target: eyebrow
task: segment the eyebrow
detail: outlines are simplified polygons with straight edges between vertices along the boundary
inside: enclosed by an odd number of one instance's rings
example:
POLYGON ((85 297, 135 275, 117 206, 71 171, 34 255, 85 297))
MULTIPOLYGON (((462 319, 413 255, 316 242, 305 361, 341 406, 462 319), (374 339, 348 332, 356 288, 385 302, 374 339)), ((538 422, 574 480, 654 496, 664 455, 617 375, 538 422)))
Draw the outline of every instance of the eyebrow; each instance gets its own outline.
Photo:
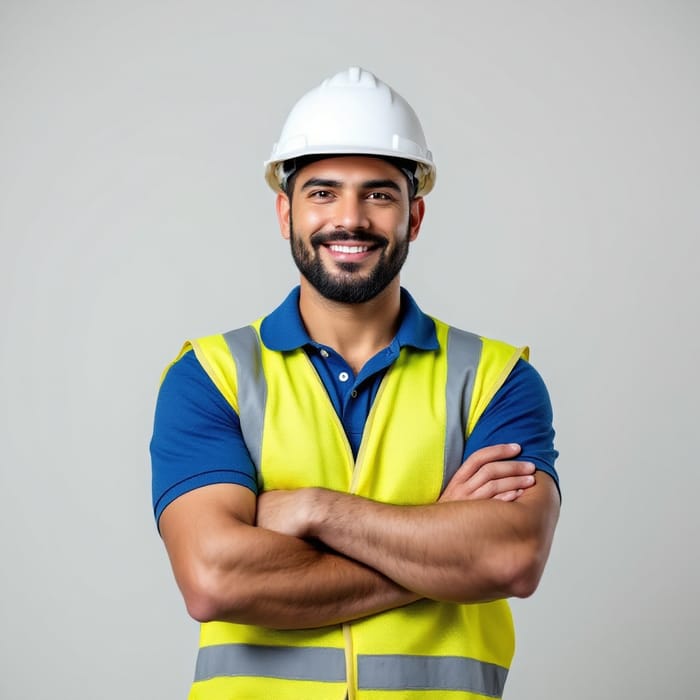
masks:
MULTIPOLYGON (((380 189, 385 188, 394 190, 401 194, 401 189, 398 183, 391 179, 375 179, 362 182, 361 189, 380 189)), ((344 182, 336 180, 320 178, 311 178, 302 185, 301 189, 303 190, 315 187, 342 188, 344 182)))

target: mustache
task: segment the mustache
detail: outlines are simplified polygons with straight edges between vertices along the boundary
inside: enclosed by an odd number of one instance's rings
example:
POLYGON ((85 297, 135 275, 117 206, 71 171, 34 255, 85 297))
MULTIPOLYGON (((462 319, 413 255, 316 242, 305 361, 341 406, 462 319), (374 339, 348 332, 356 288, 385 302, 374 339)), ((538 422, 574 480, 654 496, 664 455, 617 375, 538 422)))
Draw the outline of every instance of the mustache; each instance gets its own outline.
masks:
POLYGON ((351 231, 343 229, 337 229, 331 232, 318 232, 311 235, 309 239, 310 244, 315 248, 324 245, 335 243, 350 241, 366 244, 373 244, 379 246, 384 246, 388 243, 384 237, 374 232, 366 230, 351 231))

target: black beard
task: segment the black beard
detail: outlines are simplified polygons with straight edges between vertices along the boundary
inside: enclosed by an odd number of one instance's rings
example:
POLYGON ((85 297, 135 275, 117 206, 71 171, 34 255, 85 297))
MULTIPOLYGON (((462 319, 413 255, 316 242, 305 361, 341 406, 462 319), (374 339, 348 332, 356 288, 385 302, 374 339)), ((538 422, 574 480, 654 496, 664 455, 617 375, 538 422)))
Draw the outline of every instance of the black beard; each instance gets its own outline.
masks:
POLYGON ((311 236, 308 247, 295 235, 292 222, 290 217, 290 242, 293 259, 300 272, 321 295, 331 301, 348 304, 359 304, 371 300, 384 290, 399 273, 407 257, 409 246, 408 231, 403 239, 398 241, 395 248, 387 254, 387 243, 385 238, 373 232, 364 230, 353 232, 341 230, 330 233, 316 233, 311 236), (325 268, 318 250, 323 243, 351 241, 381 248, 379 259, 373 269, 364 277, 355 275, 360 268, 359 263, 345 262, 335 263, 340 272, 334 276, 325 268))

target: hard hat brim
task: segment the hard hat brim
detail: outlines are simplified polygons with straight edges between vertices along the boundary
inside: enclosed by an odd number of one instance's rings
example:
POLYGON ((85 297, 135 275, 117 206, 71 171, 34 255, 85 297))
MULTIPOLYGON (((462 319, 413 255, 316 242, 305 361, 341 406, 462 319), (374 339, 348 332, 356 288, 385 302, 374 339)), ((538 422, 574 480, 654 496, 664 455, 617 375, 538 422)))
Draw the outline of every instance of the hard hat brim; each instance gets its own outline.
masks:
MULTIPOLYGON (((303 148, 283 154, 283 156, 268 160, 264 162, 265 180, 274 192, 284 192, 278 166, 288 161, 298 158, 304 158, 317 156, 317 159, 328 158, 335 156, 347 156, 351 155, 394 159, 398 157, 396 151, 385 149, 363 149, 359 152, 357 146, 340 147, 336 146, 326 148, 318 147, 311 150, 303 148)), ((434 187, 436 178, 436 169, 434 163, 428 159, 408 154, 401 154, 402 159, 416 163, 418 184, 415 196, 423 196, 429 193, 434 187)))

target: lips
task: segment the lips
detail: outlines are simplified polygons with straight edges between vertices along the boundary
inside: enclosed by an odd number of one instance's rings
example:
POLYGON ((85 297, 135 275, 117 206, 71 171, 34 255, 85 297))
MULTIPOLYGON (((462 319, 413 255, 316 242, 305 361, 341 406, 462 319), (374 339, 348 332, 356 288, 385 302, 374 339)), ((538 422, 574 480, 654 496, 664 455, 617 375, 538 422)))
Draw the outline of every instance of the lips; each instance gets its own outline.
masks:
POLYGON ((341 253, 354 254, 366 252, 370 249, 370 246, 366 245, 333 244, 326 246, 333 252, 341 253))
POLYGON ((338 264, 347 263, 358 264, 368 259, 375 254, 376 251, 381 249, 377 246, 364 244, 342 243, 333 243, 321 246, 326 252, 327 256, 338 264))
POLYGON ((309 242, 315 248, 324 246, 335 252, 348 254, 366 252, 372 249, 386 246, 387 242, 385 238, 375 233, 368 231, 361 231, 353 233, 349 231, 341 230, 336 230, 331 232, 318 232, 311 235, 309 242))

